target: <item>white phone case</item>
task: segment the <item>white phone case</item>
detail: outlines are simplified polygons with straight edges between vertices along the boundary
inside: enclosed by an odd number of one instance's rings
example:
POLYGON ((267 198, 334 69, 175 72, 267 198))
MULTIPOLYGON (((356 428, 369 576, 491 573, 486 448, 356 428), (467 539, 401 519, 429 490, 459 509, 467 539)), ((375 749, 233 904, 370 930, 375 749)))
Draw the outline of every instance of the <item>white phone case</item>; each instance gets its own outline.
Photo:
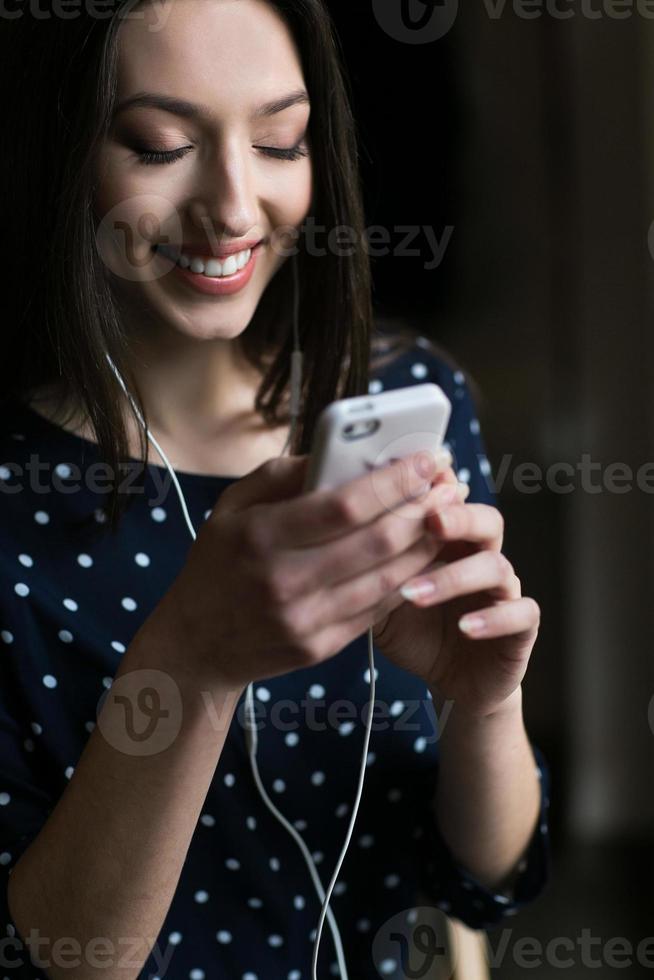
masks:
POLYGON ((311 455, 304 486, 304 492, 316 489, 333 489, 397 459, 421 451, 434 455, 443 442, 451 412, 451 403, 440 387, 431 382, 369 395, 356 396, 335 401, 322 410, 315 429, 311 455))

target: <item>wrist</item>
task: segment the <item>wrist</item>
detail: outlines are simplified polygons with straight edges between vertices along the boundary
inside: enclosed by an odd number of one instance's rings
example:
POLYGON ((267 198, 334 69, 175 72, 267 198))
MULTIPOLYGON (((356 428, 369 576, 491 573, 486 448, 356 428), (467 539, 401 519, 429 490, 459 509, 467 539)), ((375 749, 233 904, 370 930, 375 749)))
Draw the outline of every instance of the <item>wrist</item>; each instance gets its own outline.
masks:
POLYGON ((470 710, 464 705, 454 700, 446 699, 437 688, 430 686, 430 691, 437 717, 444 717, 448 726, 460 727, 468 731, 480 728, 510 728, 516 726, 523 727, 524 723, 523 716, 522 687, 520 684, 513 693, 502 703, 489 711, 470 710))

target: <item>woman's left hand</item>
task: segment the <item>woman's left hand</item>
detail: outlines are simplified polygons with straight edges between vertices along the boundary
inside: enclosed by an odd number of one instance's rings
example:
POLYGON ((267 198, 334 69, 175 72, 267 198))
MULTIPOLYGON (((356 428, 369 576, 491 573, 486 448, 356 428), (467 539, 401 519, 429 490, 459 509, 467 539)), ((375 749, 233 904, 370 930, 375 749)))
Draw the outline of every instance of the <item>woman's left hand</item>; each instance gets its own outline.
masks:
MULTIPOLYGON (((426 533, 435 535, 443 543, 437 559, 403 587, 427 580, 437 586, 437 593, 408 601, 400 595, 401 604, 372 628, 374 641, 383 654, 397 665, 421 677, 431 690, 475 716, 490 715, 517 696, 539 630, 540 608, 534 599, 521 595, 521 583, 508 559, 501 552, 505 522, 497 508, 484 504, 459 502, 460 498, 425 518, 426 533), (459 622, 464 616, 484 621, 482 630, 464 630, 459 622)), ((450 466, 435 477, 431 485, 459 482, 450 466)))

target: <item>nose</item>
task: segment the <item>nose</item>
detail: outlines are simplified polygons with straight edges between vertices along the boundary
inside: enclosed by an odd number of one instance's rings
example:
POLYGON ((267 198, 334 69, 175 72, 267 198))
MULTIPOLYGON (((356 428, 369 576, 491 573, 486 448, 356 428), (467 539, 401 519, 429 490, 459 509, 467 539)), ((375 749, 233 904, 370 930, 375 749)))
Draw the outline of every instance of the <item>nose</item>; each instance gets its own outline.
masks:
POLYGON ((254 184, 254 174, 248 162, 246 151, 234 142, 217 147, 200 178, 201 187, 197 188, 191 204, 191 216, 194 223, 207 235, 211 226, 219 229, 228 239, 244 237, 252 231, 259 218, 258 198, 254 184))

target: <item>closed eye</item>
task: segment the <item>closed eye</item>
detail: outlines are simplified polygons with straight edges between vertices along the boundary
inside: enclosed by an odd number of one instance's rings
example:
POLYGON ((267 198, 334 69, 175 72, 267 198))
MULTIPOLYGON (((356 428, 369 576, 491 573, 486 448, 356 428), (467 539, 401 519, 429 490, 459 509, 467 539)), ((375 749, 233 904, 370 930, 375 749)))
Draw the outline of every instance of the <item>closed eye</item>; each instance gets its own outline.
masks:
MULTIPOLYGON (((183 158, 194 147, 183 147, 172 151, 138 150, 139 162, 145 165, 169 164, 183 158)), ((307 156, 308 152, 302 141, 295 146, 289 148, 255 147, 267 155, 275 159, 294 161, 307 156)))

